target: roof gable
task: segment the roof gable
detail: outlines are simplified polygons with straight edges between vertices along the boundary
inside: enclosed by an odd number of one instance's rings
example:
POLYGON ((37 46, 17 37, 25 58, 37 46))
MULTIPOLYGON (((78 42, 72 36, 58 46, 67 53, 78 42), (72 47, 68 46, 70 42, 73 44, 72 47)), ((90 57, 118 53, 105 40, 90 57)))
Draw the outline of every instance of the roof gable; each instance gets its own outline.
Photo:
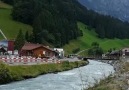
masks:
POLYGON ((21 50, 32 50, 38 48, 42 46, 41 44, 37 44, 29 43, 25 43, 21 50))
POLYGON ((46 46, 44 46, 40 44, 27 43, 25 43, 21 50, 23 51, 24 50, 32 50, 36 49, 40 47, 42 47, 51 51, 55 51, 54 50, 46 46))

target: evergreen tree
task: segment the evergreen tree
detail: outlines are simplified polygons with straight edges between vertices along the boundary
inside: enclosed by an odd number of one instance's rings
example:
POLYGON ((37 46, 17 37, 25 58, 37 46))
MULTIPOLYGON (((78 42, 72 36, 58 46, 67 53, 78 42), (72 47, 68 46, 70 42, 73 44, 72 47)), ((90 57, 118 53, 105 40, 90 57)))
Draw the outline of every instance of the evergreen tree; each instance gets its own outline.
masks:
POLYGON ((21 29, 20 29, 18 34, 14 43, 15 44, 14 48, 17 50, 21 50, 21 49, 23 46, 25 42, 24 36, 21 29))
POLYGON ((99 47, 99 43, 98 42, 94 42, 90 45, 93 47, 98 48, 99 47))
POLYGON ((26 31, 25 36, 26 41, 29 41, 29 35, 28 31, 26 31))
POLYGON ((96 57, 102 56, 103 52, 103 50, 100 46, 99 48, 99 43, 95 42, 94 41, 91 45, 91 47, 88 51, 88 55, 96 57))

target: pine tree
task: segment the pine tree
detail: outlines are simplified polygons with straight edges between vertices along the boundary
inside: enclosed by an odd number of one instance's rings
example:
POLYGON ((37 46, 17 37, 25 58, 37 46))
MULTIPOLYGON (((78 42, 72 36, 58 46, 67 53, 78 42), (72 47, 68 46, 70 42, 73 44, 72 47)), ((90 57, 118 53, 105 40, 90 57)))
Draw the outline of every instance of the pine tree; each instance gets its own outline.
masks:
POLYGON ((17 36, 14 44, 15 44, 14 48, 17 50, 21 50, 21 49, 23 46, 25 42, 24 36, 21 29, 20 28, 18 35, 17 36))
POLYGON ((26 41, 29 41, 29 35, 28 31, 26 31, 25 36, 26 41))

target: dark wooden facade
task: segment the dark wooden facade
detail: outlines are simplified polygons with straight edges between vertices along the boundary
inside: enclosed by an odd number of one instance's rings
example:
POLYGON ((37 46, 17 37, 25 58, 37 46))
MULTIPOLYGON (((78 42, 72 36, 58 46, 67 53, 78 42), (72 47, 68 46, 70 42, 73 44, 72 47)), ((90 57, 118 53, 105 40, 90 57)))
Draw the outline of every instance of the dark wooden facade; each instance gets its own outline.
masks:
POLYGON ((8 49, 7 47, 8 51, 14 51, 14 40, 8 40, 8 49))

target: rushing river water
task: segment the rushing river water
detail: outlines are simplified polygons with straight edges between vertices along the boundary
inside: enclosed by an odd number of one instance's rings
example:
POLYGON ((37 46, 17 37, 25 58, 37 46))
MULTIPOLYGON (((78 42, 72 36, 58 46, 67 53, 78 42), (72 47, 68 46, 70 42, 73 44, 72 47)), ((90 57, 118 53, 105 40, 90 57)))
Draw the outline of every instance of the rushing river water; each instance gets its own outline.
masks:
POLYGON ((112 66, 108 64, 103 63, 95 61, 90 61, 89 65, 82 67, 78 68, 80 69, 75 69, 68 71, 63 72, 56 74, 49 74, 37 77, 37 78, 27 80, 23 81, 16 82, 4 85, 0 85, 0 90, 81 90, 84 86, 87 87, 88 85, 92 85, 97 81, 114 72, 114 70, 112 66))

